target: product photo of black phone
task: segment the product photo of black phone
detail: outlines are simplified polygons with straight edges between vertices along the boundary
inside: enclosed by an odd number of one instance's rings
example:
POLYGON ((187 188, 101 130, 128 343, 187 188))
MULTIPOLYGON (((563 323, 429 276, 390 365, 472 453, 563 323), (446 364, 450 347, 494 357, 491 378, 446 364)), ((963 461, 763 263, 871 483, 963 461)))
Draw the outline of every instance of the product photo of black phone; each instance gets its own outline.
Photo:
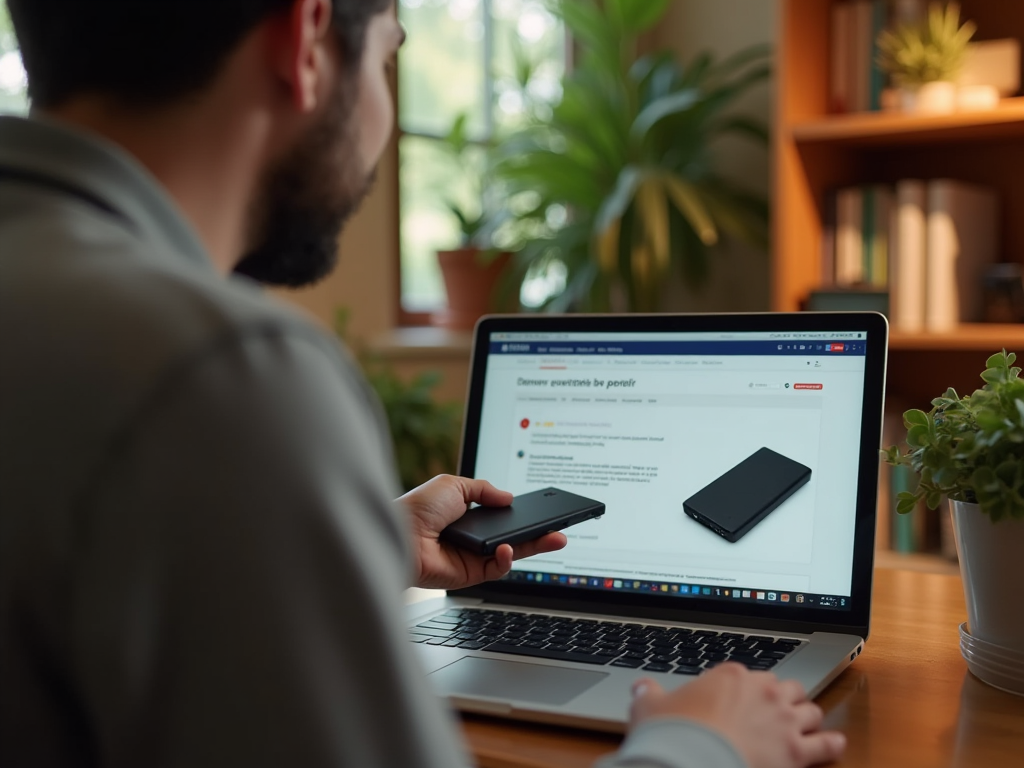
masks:
POLYGON ((684 513, 728 541, 737 542, 809 481, 812 473, 810 468, 764 446, 694 494, 683 502, 684 513))

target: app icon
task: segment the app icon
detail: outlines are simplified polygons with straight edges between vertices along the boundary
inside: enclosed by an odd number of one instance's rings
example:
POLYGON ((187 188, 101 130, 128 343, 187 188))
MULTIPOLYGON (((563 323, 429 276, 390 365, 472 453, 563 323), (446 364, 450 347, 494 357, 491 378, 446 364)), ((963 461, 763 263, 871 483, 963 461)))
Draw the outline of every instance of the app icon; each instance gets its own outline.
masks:
POLYGON ((634 581, 633 584, 633 588, 635 589, 639 589, 641 585, 642 584, 638 581, 634 581))
POLYGON ((615 580, 613 583, 614 588, 618 589, 622 589, 623 584, 621 580, 615 580))
POLYGON ((730 596, 730 590, 726 589, 725 591, 724 589, 724 594, 726 597, 730 596))
POLYGON ((668 585, 666 584, 662 584, 660 588, 661 592, 667 592, 668 590, 668 585))
POLYGON ((802 594, 797 594, 796 597, 796 603, 804 603, 805 599, 804 595, 802 594))
POLYGON ((689 586, 687 585, 680 585, 679 590, 682 594, 689 594, 689 586))
POLYGON ((677 585, 673 584, 671 587, 671 591, 677 593, 681 590, 680 589, 679 585, 677 585))
POLYGON ((777 594, 774 592, 768 592, 767 599, 771 601, 775 601, 777 598, 777 594))
POLYGON ((612 579, 605 579, 604 582, 604 587, 607 588, 612 588, 614 583, 612 579))
POLYGON ((743 590, 742 593, 742 597, 745 598, 750 598, 751 596, 751 591, 749 590, 743 590))
POLYGON ((741 596, 741 591, 739 590, 732 590, 732 594, 733 598, 740 598, 741 596))
POLYGON ((788 603, 790 600, 790 595, 787 593, 783 593, 780 597, 781 602, 788 603))
POLYGON ((756 595, 756 599, 760 600, 764 600, 765 598, 765 593, 763 592, 757 592, 756 595))
POLYGON ((707 587, 703 587, 705 588, 702 588, 702 593, 705 595, 710 595, 711 593, 711 588, 707 587))

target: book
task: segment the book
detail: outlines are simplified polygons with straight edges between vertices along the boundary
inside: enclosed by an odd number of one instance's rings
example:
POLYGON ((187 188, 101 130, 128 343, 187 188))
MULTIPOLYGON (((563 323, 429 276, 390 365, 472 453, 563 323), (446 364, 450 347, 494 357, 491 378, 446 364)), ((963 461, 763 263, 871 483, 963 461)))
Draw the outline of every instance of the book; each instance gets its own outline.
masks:
POLYGON ((836 257, 837 195, 836 190, 828 190, 825 195, 823 209, 821 247, 821 266, 820 285, 826 287, 834 286, 836 281, 835 267, 836 257))
POLYGON ((930 331, 949 331, 962 322, 981 321, 983 314, 982 280, 985 268, 995 262, 998 249, 997 197, 994 191, 985 187, 947 179, 939 179, 929 182, 927 189, 926 240, 927 244, 925 326, 930 331))
POLYGON ((884 289, 888 288, 889 249, 894 203, 894 194, 890 185, 872 185, 864 189, 863 243, 864 251, 863 282, 870 287, 884 289))
POLYGON ((926 200, 926 183, 920 180, 905 179, 897 182, 895 194, 894 254, 890 264, 890 320, 897 331, 914 332, 923 330, 925 323, 926 200))
POLYGON ((874 48, 872 36, 874 13, 873 0, 853 0, 853 21, 851 27, 851 68, 852 72, 851 89, 851 103, 852 111, 865 111, 870 108, 871 90, 872 53, 874 48))
POLYGON ((877 41, 880 34, 889 24, 889 11, 887 0, 873 0, 870 36, 868 43, 868 62, 869 96, 867 108, 872 111, 882 110, 882 94, 886 84, 886 76, 877 62, 879 50, 877 45, 877 41))
POLYGON ((831 9, 831 35, 830 70, 831 110, 836 113, 845 113, 851 111, 850 94, 851 69, 850 60, 850 45, 852 38, 852 4, 847 2, 834 3, 831 9))
POLYGON ((858 284, 863 281, 863 230, 864 192, 862 187, 850 187, 837 190, 836 199, 835 286, 846 287, 858 284))

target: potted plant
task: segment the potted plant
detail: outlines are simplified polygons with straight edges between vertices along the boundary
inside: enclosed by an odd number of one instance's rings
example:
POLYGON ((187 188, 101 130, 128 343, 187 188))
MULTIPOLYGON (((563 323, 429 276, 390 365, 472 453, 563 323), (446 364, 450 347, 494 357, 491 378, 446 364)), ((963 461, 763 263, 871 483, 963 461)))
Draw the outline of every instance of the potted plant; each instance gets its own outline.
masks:
POLYGON ((952 2, 947 4, 933 3, 929 7, 926 19, 920 23, 904 23, 891 30, 882 30, 877 39, 877 62, 880 68, 891 76, 893 84, 899 89, 901 109, 926 113, 947 113, 956 110, 956 89, 955 79, 963 67, 969 43, 976 30, 976 25, 970 20, 961 25, 959 3, 952 2))
POLYGON ((465 174, 471 191, 463 200, 451 195, 439 201, 459 223, 460 241, 457 248, 438 250, 437 256, 447 296, 447 306, 431 318, 434 324, 455 330, 471 330, 479 317, 496 308, 496 286, 511 257, 508 252, 494 247, 492 237, 504 219, 500 212, 487 210, 486 204, 490 195, 490 146, 479 147, 484 154, 482 172, 474 172, 469 153, 474 146, 467 134, 468 115, 464 113, 456 118, 443 144, 452 164, 453 172, 465 174))
POLYGON ((561 272, 565 285, 540 303, 550 311, 658 310, 666 281, 674 277, 698 287, 710 271, 714 247, 724 233, 767 248, 767 206, 764 200, 729 183, 716 173, 710 144, 718 137, 737 132, 767 146, 767 132, 762 124, 725 112, 738 96, 770 75, 767 47, 750 48, 720 63, 703 54, 684 66, 667 52, 637 58, 638 37, 662 17, 668 0, 564 0, 551 6, 571 31, 581 53, 573 69, 563 77, 561 102, 539 112, 525 130, 504 140, 497 151, 496 176, 505 186, 521 246, 513 260, 513 281, 543 273, 561 272))
POLYGON ((1020 600, 1016 590, 1024 551, 1024 383, 1019 376, 1021 369, 1013 366, 1017 355, 1003 351, 990 357, 981 376, 986 385, 961 399, 952 388, 933 401, 931 411, 909 410, 904 413, 907 451, 892 446, 881 453, 887 463, 911 467, 921 479, 916 490, 899 493, 897 512, 906 515, 922 500, 932 509, 937 508, 943 496, 949 497, 967 605, 969 632, 962 632, 962 647, 973 671, 982 679, 1024 695, 1024 613, 1016 608, 1020 600), (1008 680, 1002 662, 1016 663, 1017 672, 1008 680))

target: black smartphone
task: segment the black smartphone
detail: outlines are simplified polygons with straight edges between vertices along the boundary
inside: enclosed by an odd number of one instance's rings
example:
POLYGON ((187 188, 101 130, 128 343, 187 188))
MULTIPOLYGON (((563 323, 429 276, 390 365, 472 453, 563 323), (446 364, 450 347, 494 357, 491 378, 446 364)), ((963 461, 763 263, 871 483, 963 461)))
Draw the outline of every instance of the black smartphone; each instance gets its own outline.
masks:
POLYGON ((684 512, 695 520, 734 544, 810 480, 812 472, 810 468, 768 448, 763 447, 683 502, 684 512))
POLYGON ((511 505, 504 507, 473 507, 439 534, 441 539, 482 555, 492 555, 501 543, 517 544, 537 538, 549 532, 557 531, 587 520, 601 517, 605 511, 604 503, 551 487, 515 496, 511 505))

